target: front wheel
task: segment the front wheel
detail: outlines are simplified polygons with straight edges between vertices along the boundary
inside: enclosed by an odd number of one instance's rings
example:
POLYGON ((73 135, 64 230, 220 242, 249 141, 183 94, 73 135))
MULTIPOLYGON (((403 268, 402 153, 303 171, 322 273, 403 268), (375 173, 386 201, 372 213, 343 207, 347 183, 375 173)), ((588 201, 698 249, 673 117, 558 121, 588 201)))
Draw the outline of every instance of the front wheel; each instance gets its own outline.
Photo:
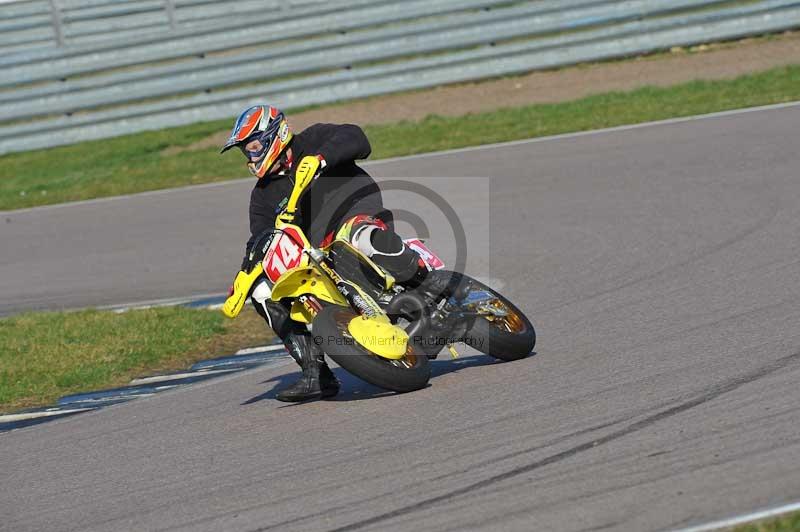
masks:
POLYGON ((464 274, 439 270, 438 275, 454 276, 460 296, 469 300, 469 293, 484 292, 493 298, 486 304, 505 313, 505 316, 481 316, 476 318, 464 335, 464 341, 474 349, 498 359, 506 361, 512 361, 524 358, 533 352, 536 341, 535 329, 529 319, 512 303, 502 295, 490 287, 464 274))
POLYGON ((404 393, 424 388, 430 379, 430 369, 427 356, 416 349, 412 342, 408 343, 405 354, 402 359, 392 360, 378 356, 356 342, 348 331, 348 323, 358 315, 347 307, 337 306, 328 306, 321 310, 314 320, 312 329, 316 341, 331 358, 347 371, 369 383, 387 390, 404 393))

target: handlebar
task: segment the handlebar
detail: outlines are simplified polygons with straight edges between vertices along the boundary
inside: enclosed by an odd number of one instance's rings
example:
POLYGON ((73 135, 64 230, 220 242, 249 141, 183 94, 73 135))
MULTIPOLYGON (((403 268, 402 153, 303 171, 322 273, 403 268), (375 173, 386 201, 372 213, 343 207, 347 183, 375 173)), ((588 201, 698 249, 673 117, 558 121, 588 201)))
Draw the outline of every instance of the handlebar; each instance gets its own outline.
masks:
POLYGON ((278 216, 276 220, 276 227, 278 227, 278 221, 288 225, 293 222, 296 215, 296 208, 302 196, 319 175, 321 170, 325 167, 325 161, 321 157, 313 156, 306 156, 300 162, 296 171, 294 185, 285 209, 278 216))

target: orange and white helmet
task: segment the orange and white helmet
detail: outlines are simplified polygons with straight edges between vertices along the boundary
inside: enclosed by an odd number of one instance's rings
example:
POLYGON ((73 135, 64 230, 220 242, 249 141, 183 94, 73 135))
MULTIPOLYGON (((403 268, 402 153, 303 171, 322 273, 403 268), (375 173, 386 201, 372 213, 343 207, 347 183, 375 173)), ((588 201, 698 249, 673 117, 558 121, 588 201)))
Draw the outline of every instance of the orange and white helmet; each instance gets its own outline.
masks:
POLYGON ((258 105, 245 110, 236 121, 230 137, 222 149, 221 154, 235 146, 239 147, 248 159, 248 168, 254 176, 261 178, 270 173, 291 140, 293 135, 284 114, 276 108, 265 105, 258 105), (246 151, 245 146, 255 140, 260 140, 261 148, 254 151, 246 151))

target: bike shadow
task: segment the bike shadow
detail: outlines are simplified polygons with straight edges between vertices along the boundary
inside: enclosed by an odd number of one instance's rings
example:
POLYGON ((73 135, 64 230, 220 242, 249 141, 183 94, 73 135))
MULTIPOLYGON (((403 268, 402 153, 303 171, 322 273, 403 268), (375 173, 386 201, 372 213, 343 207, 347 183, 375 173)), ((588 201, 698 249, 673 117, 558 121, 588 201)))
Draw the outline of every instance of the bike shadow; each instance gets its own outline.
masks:
POLYGON ((449 357, 445 352, 436 359, 429 362, 431 369, 431 379, 445 374, 457 372, 461 370, 473 367, 478 367, 492 365, 502 362, 487 355, 478 355, 462 357, 454 359, 449 357))
MULTIPOLYGON (((395 395, 395 392, 388 391, 369 384, 352 375, 341 368, 331 368, 341 384, 341 391, 336 397, 323 400, 328 401, 351 401, 376 398, 384 396, 395 395)), ((245 406, 266 400, 275 399, 276 393, 295 382, 302 374, 298 371, 273 377, 260 383, 266 385, 273 383, 273 387, 261 394, 244 401, 240 406, 245 406)), ((299 402, 297 403, 283 403, 281 408, 301 405, 307 402, 299 402)))
MULTIPOLYGON (((400 394, 385 390, 367 383, 349 373, 340 367, 336 367, 332 370, 341 384, 341 391, 337 396, 324 400, 330 402, 353 402, 400 394)), ((465 369, 504 363, 491 357, 483 355, 468 356, 455 359, 444 358, 445 354, 441 354, 439 359, 430 361, 431 375, 431 381, 443 375, 457 372, 465 369)), ((273 387, 261 394, 243 402, 241 406, 253 404, 264 400, 273 399, 280 390, 295 382, 301 375, 298 370, 290 373, 271 377, 260 384, 268 385, 274 383, 273 387)), ((303 401, 299 403, 284 403, 285 406, 295 406, 305 404, 303 401)), ((533 352, 530 356, 536 355, 533 352)))
MULTIPOLYGON (((340 368, 336 368, 334 372, 342 384, 342 389, 337 396, 327 400, 337 402, 349 402, 367 400, 382 397, 386 397, 400 394, 382 389, 367 383, 340 368)), ((435 379, 443 375, 457 372, 469 368, 485 366, 499 362, 489 356, 471 356, 455 359, 444 358, 445 354, 441 354, 440 358, 429 362, 431 370, 431 381, 426 387, 430 387, 435 379)))
POLYGON ((276 394, 281 390, 295 382, 300 377, 301 373, 297 371, 289 373, 275 376, 260 383, 260 384, 267 385, 271 383, 274 383, 273 387, 263 393, 253 397, 241 403, 241 406, 245 406, 269 399, 275 399, 276 394))

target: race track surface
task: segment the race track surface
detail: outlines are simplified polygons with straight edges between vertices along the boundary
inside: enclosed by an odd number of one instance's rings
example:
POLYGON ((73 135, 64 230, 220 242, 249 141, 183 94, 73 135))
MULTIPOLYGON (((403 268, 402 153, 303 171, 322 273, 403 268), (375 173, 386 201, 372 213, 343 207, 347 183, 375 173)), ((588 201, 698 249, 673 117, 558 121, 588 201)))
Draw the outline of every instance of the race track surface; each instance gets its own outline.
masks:
MULTIPOLYGON (((289 406, 274 400, 274 390, 296 376, 293 364, 264 368, 0 436, 0 530, 521 530, 661 530, 691 525, 800 500, 800 158, 796 133, 800 107, 783 108, 375 164, 370 171, 381 176, 451 176, 420 181, 446 196, 466 227, 469 272, 495 280, 530 315, 540 333, 535 356, 515 363, 498 363, 472 352, 456 361, 439 358, 429 388, 407 395, 384 394, 337 369, 345 388, 337 400, 289 406), (455 176, 489 176, 493 179, 459 179, 455 176)), ((3 215, 0 297, 4 311, 45 306, 78 306, 220 291, 239 264, 249 183, 241 182, 3 215)), ((456 251, 441 220, 431 225, 431 245, 450 260, 456 251)), ((412 205, 419 216, 435 218, 439 210, 421 200, 412 205)))

